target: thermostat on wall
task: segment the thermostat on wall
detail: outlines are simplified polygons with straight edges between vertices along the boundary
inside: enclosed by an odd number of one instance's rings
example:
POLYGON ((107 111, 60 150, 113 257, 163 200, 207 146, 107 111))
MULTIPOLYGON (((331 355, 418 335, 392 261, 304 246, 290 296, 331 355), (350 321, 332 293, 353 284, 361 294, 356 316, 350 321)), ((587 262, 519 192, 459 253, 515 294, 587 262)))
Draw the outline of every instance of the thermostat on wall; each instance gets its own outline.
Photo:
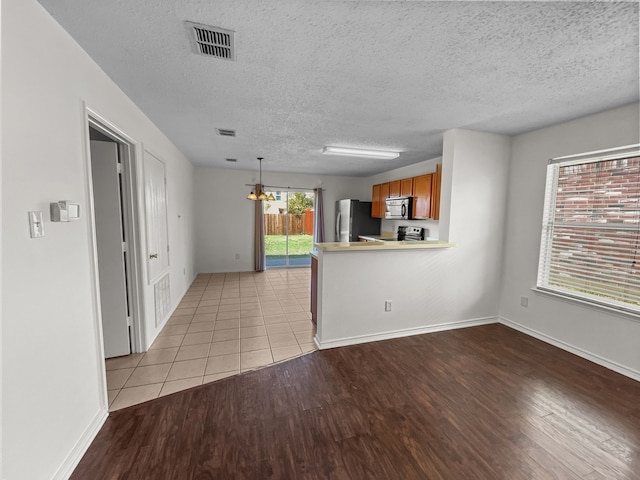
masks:
POLYGON ((66 222, 80 219, 79 218, 80 212, 80 208, 79 203, 67 201, 50 202, 50 206, 51 222, 66 222))

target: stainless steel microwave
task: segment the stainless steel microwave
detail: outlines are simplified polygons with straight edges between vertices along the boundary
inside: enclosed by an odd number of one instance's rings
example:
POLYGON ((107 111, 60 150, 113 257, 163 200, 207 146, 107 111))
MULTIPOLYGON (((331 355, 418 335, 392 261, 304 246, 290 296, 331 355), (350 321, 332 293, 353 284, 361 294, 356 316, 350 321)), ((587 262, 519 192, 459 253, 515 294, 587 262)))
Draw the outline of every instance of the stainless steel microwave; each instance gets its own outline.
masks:
POLYGON ((413 197, 392 197, 385 200, 385 219, 402 219, 407 220, 413 218, 412 213, 413 197))

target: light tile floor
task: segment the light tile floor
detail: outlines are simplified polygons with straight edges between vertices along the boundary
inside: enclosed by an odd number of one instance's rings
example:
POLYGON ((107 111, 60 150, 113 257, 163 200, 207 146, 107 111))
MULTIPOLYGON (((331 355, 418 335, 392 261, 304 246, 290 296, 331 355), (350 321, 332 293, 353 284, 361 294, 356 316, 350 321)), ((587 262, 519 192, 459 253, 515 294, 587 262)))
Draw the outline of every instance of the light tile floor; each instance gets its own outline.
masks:
POLYGON ((261 273, 199 274, 147 353, 109 359, 106 362, 109 408, 113 411, 165 395, 298 356, 316 349, 313 339, 315 331, 310 312, 310 268, 271 270, 261 273))

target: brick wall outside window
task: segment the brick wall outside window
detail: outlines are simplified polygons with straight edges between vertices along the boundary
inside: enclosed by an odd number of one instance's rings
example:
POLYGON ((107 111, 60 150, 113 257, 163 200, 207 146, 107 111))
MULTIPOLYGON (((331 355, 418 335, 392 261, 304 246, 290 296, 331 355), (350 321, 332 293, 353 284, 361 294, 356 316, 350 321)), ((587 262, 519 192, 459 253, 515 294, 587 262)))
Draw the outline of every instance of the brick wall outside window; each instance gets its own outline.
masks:
POLYGON ((640 240, 640 157, 627 158, 559 167, 555 207, 555 221, 549 266, 548 285, 554 285, 597 296, 603 296, 618 301, 640 305, 640 260, 638 256, 640 240))

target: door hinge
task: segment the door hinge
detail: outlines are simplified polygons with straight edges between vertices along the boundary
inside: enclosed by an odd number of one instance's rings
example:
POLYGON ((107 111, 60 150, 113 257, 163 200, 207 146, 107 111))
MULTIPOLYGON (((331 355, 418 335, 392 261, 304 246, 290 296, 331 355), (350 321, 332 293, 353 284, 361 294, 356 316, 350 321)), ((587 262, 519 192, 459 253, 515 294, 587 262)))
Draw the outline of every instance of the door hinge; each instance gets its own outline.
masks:
POLYGON ((122 242, 122 250, 123 252, 127 252, 128 251, 127 242, 122 242))
POLYGON ((122 174, 122 163, 118 162, 117 165, 117 174, 122 174))
POLYGON ((128 316, 127 319, 127 326, 130 327, 132 326, 132 322, 131 317, 128 316))

